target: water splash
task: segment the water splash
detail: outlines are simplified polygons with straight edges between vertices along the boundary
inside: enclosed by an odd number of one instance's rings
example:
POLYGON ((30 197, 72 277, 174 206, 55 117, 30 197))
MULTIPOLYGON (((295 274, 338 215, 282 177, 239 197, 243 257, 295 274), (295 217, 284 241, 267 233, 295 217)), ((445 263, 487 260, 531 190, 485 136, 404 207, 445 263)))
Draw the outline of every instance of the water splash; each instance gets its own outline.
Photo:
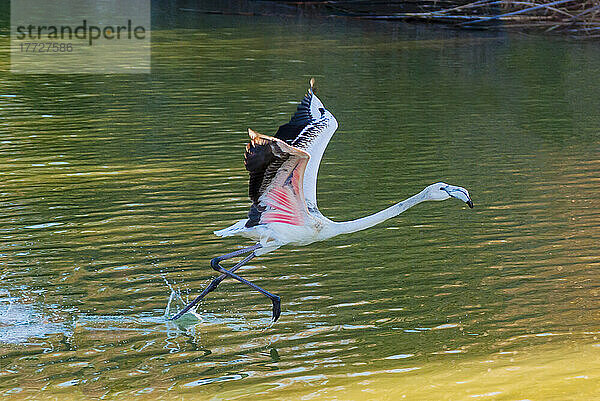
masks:
MULTIPOLYGON (((163 274, 163 278, 166 284, 171 291, 163 316, 166 320, 167 319, 177 313, 179 309, 175 309, 172 313, 171 311, 171 307, 174 301, 176 302, 179 301, 184 308, 187 303, 182 298, 180 292, 174 289, 163 274)), ((196 323, 203 320, 201 316, 197 312, 198 305, 189 311, 180 318, 172 322, 181 325, 188 325, 191 323, 196 323)))
POLYGON ((67 337, 72 336, 72 329, 65 323, 65 319, 43 306, 39 306, 32 304, 23 303, 21 299, 10 295, 9 290, 0 290, 0 343, 9 344, 21 344, 26 343, 35 338, 40 339, 52 334, 63 334, 67 337))

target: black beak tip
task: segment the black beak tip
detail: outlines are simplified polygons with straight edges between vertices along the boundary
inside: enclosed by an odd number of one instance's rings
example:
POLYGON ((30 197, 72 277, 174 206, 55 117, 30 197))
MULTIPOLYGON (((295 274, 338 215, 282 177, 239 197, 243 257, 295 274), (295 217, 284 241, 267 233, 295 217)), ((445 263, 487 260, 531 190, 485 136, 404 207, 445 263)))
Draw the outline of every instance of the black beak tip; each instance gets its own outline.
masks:
POLYGON ((471 209, 474 208, 473 202, 470 200, 469 200, 466 202, 470 209, 471 207, 471 209))

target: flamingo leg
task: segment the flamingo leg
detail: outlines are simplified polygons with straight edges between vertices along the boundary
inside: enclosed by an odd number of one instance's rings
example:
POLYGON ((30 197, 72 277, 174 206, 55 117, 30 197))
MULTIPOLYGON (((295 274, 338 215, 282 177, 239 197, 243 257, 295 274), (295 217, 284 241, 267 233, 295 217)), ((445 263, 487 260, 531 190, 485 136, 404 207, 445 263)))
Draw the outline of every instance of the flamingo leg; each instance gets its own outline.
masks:
MULTIPOLYGON (((211 267, 216 260, 217 265, 221 261, 233 258, 244 254, 252 251, 252 253, 239 262, 230 269, 230 272, 233 272, 244 265, 256 256, 254 251, 262 247, 260 243, 255 245, 232 252, 213 259, 211 262, 211 267)), ((177 320, 193 307, 209 293, 216 289, 219 284, 229 275, 223 274, 216 278, 204 289, 202 293, 189 303, 179 312, 174 316, 168 319, 171 320, 177 320)))
POLYGON ((227 270, 220 266, 219 262, 220 262, 219 258, 214 258, 216 259, 211 260, 211 267, 216 270, 237 280, 247 285, 261 293, 271 299, 273 306, 273 322, 277 321, 280 315, 281 311, 280 304, 280 297, 265 290, 253 283, 239 276, 233 272, 235 266, 231 270, 227 270))

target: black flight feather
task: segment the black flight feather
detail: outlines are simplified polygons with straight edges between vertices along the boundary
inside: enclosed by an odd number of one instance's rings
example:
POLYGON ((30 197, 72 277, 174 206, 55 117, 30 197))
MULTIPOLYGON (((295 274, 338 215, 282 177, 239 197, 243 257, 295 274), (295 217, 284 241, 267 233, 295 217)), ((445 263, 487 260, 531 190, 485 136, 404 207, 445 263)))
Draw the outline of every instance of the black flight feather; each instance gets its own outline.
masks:
POLYGON ((310 107, 313 95, 313 91, 311 87, 298 106, 296 111, 289 122, 280 126, 274 137, 280 139, 290 145, 298 136, 307 125, 313 121, 313 118, 311 114, 310 107))

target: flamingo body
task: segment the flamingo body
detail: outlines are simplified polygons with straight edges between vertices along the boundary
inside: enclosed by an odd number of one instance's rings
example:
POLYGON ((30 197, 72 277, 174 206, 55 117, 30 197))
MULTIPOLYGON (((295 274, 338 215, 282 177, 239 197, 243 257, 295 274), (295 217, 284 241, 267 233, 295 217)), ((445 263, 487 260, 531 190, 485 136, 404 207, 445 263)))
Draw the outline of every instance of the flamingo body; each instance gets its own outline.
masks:
POLYGON ((250 174, 249 195, 253 202, 248 219, 244 219, 227 228, 214 232, 219 236, 224 237, 237 235, 252 239, 260 243, 262 247, 254 252, 258 256, 273 251, 286 244, 305 245, 324 240, 340 234, 357 231, 371 226, 396 215, 416 204, 426 200, 443 200, 453 196, 458 197, 473 207, 468 192, 463 188, 441 183, 434 184, 415 196, 397 204, 373 216, 349 222, 337 223, 323 216, 317 207, 316 186, 319 165, 326 147, 338 126, 338 122, 314 93, 314 79, 311 79, 308 91, 290 122, 281 126, 274 137, 263 135, 248 129, 251 140, 246 149, 245 158, 245 165, 250 174))

